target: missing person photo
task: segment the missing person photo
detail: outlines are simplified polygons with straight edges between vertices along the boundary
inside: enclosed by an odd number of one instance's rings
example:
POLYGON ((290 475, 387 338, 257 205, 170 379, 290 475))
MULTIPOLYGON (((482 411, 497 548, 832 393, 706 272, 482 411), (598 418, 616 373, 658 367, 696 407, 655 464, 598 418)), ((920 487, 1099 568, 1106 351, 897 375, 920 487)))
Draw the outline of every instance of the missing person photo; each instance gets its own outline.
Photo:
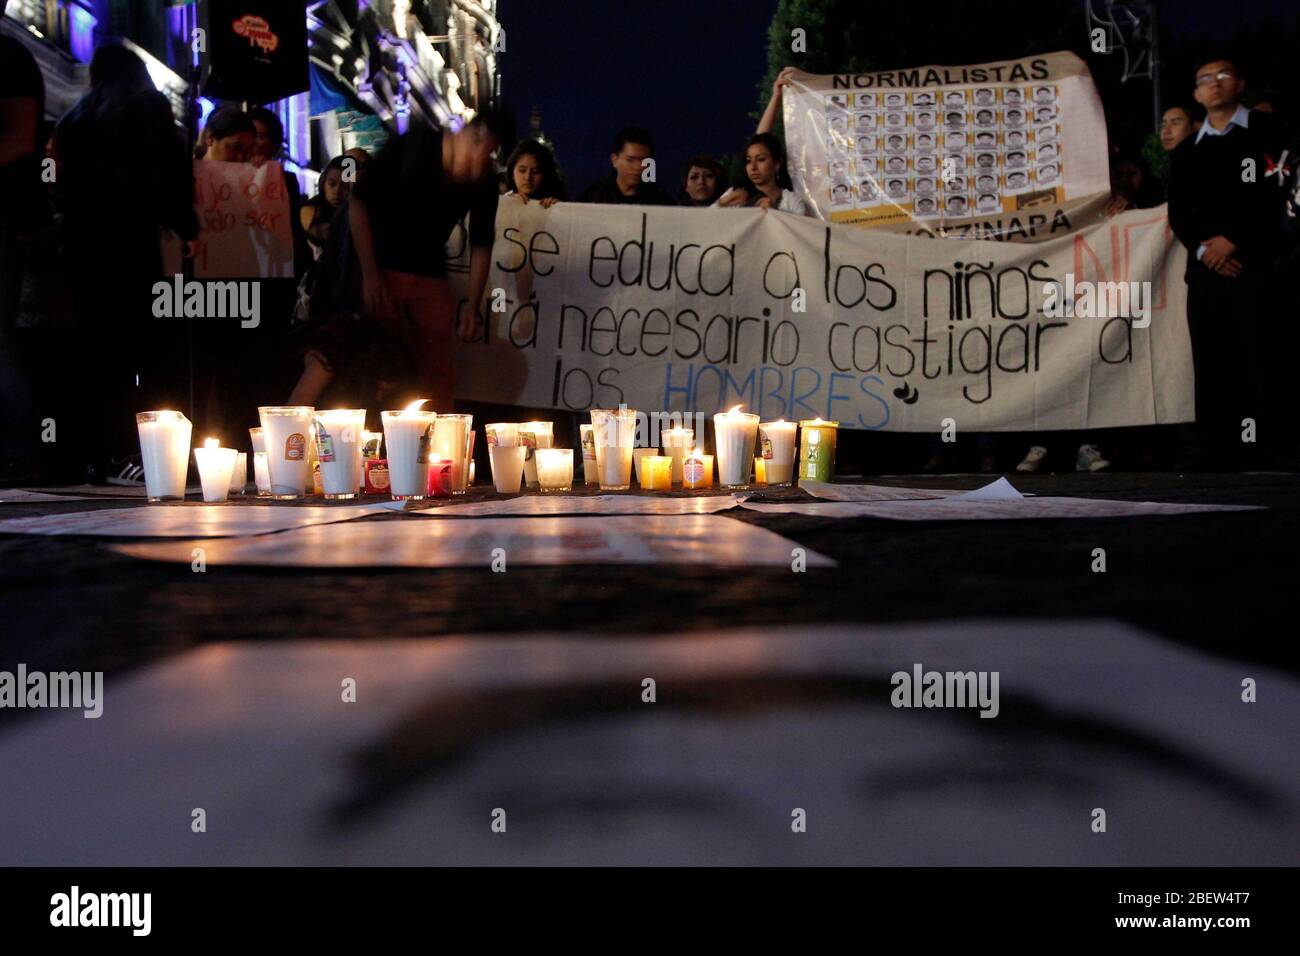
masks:
POLYGON ((933 107, 936 101, 934 93, 929 91, 921 91, 913 94, 913 105, 919 107, 933 107))
POLYGON ((905 135, 898 133, 891 133, 886 136, 885 141, 885 146, 886 152, 901 152, 907 150, 907 139, 905 135))
POLYGON ((977 106, 990 106, 997 102, 993 88, 979 88, 974 91, 974 101, 977 106))
POLYGON ((998 184, 997 177, 991 174, 985 173, 977 176, 976 181, 976 189, 980 192, 996 192, 998 184))
POLYGON ((964 95, 961 91, 953 90, 945 93, 943 100, 945 108, 952 107, 956 107, 960 108, 965 106, 966 100, 964 95))
POLYGON ((1018 128, 1025 126, 1026 120, 1026 115, 1024 110, 1020 108, 1008 108, 1005 112, 1004 122, 1007 127, 1018 128))
POLYGON ((878 139, 875 135, 859 135, 856 139, 856 147, 859 158, 866 156, 871 155, 877 152, 878 139))
POLYGON ((835 182, 847 181, 848 177, 848 166, 846 162, 842 161, 834 161, 829 164, 829 175, 831 180, 835 182))
POLYGON ((1059 177, 1059 169, 1056 163, 1051 163, 1037 167, 1035 180, 1040 186, 1057 184, 1059 177))
POLYGON ((868 178, 860 180, 858 188, 858 199, 859 203, 873 203, 879 200, 880 196, 879 188, 873 179, 868 178))
POLYGON ((976 208, 979 213, 989 213, 999 211, 1001 207, 1000 197, 992 193, 981 193, 977 199, 976 208))
POLYGON ((978 109, 975 114, 975 126, 982 128, 990 128, 996 126, 996 113, 991 109, 978 109))
POLYGON ((848 205, 851 201, 851 191, 848 183, 834 183, 831 188, 831 201, 832 205, 848 205))
POLYGON ((887 158, 885 165, 885 170, 887 174, 898 174, 907 172, 907 161, 902 155, 895 155, 887 158))
POLYGON ((885 125, 887 129, 904 129, 908 126, 908 122, 906 113, 898 111, 891 111, 885 113, 885 125))
POLYGON ((977 169, 984 170, 994 170, 998 168, 998 156, 996 152, 988 151, 983 151, 975 153, 975 164, 977 169))
POLYGON ((945 112, 945 128, 963 128, 966 124, 966 115, 964 111, 951 110, 945 112))
POLYGON ((1025 191, 1029 185, 1027 172, 1022 171, 1012 171, 1007 173, 1006 178, 1006 191, 1012 193, 1025 191))
POLYGON ((921 196, 916 200, 915 211, 918 218, 928 218, 937 217, 938 213, 938 205, 935 198, 931 196, 921 196))
POLYGON ((937 181, 932 177, 921 177, 916 179, 915 184, 915 193, 923 195, 932 195, 937 192, 937 181))
POLYGON ((1057 157, 1057 147, 1051 143, 1047 143, 1039 146, 1037 152, 1036 159, 1038 164, 1042 164, 1056 161, 1057 157))
POLYGON ((997 138, 995 133, 991 131, 978 131, 975 137, 975 144, 976 148, 992 148, 997 146, 997 138))
POLYGON ((915 134, 915 148, 918 150, 931 150, 935 147, 936 143, 934 134, 927 132, 923 132, 915 134))
POLYGON ((840 112, 833 112, 828 114, 828 127, 831 132, 842 135, 846 135, 848 130, 848 114, 840 112))
POLYGON ((950 130, 945 133, 944 138, 944 144, 946 149, 962 149, 966 146, 967 140, 966 133, 958 130, 950 130))
POLYGON ((915 165, 916 171, 920 174, 929 174, 935 172, 938 168, 938 164, 937 157, 933 154, 928 153, 924 154, 918 154, 915 159, 915 165))
POLYGON ((1015 129, 1006 131, 1005 138, 1006 146, 1012 148, 1023 147, 1025 144, 1025 134, 1024 130, 1015 129))
POLYGON ((884 95, 884 104, 887 109, 900 108, 905 105, 905 98, 903 93, 899 92, 891 92, 884 95))
POLYGON ((1022 150, 1012 150, 1007 152, 1004 165, 1008 168, 1022 168, 1026 166, 1026 153, 1022 150))
POLYGON ((854 95, 854 106, 859 109, 865 109, 874 110, 877 105, 877 97, 875 93, 871 92, 862 92, 854 95))
POLYGON ((946 194, 964 194, 968 192, 967 181, 965 175, 955 174, 942 179, 943 189, 946 194))
POLYGON ((1033 97, 1035 103, 1042 104, 1056 103, 1056 91, 1054 87, 1050 86, 1039 86, 1034 89, 1033 97))
POLYGON ((947 214, 956 216, 965 215, 968 211, 967 198, 963 195, 951 195, 946 198, 945 203, 945 209, 947 214))
POLYGON ((864 133, 873 132, 877 127, 877 114, 873 112, 860 112, 855 115, 854 122, 855 131, 859 133, 864 133))
POLYGON ((905 196, 907 192, 907 187, 906 180, 901 178, 889 178, 886 183, 886 193, 892 198, 897 198, 905 196))
POLYGON ((1022 89, 1012 87, 1004 90, 1003 99, 1004 104, 1009 106, 1016 105, 1022 105, 1024 101, 1022 89))
POLYGON ((846 94, 831 94, 827 96, 827 107, 828 111, 832 109, 846 110, 848 105, 846 94))
POLYGON ((1055 104, 1036 107, 1034 114, 1034 122, 1037 124, 1042 124, 1050 122, 1056 118, 1058 112, 1058 108, 1055 104))
POLYGON ((1058 129, 1055 123, 1035 127, 1035 135, 1036 141, 1040 143, 1047 142, 1051 142, 1057 140, 1058 129))
POLYGON ((914 127, 920 130, 931 130, 935 128, 937 120, 937 113, 933 110, 919 110, 914 115, 914 127))

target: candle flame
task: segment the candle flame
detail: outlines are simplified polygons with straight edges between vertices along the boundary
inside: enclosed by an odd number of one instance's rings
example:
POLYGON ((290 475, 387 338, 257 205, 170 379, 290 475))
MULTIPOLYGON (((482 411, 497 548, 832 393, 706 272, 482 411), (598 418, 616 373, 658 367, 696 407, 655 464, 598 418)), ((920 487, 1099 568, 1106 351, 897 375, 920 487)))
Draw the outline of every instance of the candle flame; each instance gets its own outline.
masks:
POLYGON ((422 405, 429 401, 428 399, 419 399, 407 405, 403 410, 403 414, 412 414, 420 411, 422 405))
POLYGON ((725 414, 728 415, 733 415, 739 412, 743 405, 744 404, 737 404, 737 405, 728 410, 725 414))
POLYGON ((219 440, 216 438, 207 438, 204 444, 205 448, 219 448, 219 440))

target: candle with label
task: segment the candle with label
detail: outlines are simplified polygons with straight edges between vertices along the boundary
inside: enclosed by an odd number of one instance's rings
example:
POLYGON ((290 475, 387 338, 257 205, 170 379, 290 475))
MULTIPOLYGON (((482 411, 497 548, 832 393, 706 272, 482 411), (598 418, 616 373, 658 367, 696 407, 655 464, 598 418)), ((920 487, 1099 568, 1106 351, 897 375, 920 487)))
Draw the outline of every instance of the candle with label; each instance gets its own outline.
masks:
POLYGON ((636 427, 636 410, 621 407, 617 409, 592 409, 590 413, 593 427, 593 434, 596 451, 599 485, 602 490, 627 490, 631 484, 632 458, 636 427))
POLYGON ((536 452, 537 471, 540 489, 544 493, 557 493, 571 491, 574 467, 574 457, 572 449, 538 448, 536 452))
MULTIPOLYGON (((435 454, 432 447, 433 437, 437 414, 420 408, 429 400, 420 398, 401 410, 386 410, 381 413, 387 457, 387 476, 390 493, 394 499, 422 499, 428 495, 430 460, 435 454)), ((460 443, 462 451, 464 437, 462 433, 460 443)))
POLYGON ((147 497, 150 502, 184 499, 192 424, 181 412, 170 410, 140 412, 136 416, 147 497))
POLYGON ((350 499, 358 496, 358 476, 363 477, 363 461, 362 450, 364 442, 366 409, 330 409, 316 412, 314 421, 316 450, 320 466, 321 488, 323 496, 330 500, 350 499))
POLYGON ((259 408, 271 484, 272 498, 291 499, 302 497, 312 478, 309 462, 308 439, 310 434, 314 408, 310 406, 264 406, 259 408))
POLYGON ((533 489, 539 487, 535 450, 541 448, 549 448, 553 446, 553 423, 548 421, 521 422, 518 427, 521 445, 525 448, 524 469, 524 480, 528 488, 533 489))
POLYGON ((494 486, 498 493, 507 494, 519 494, 524 473, 524 457, 527 449, 520 443, 519 426, 515 423, 495 423, 486 426, 488 439, 489 458, 494 486))
POLYGON ((781 487, 790 485, 793 479, 796 423, 779 420, 759 424, 759 445, 765 478, 760 480, 765 480, 769 485, 781 487))
POLYGON ((207 438, 203 447, 195 447, 194 453, 199 472, 204 502, 219 502, 227 500, 231 482, 231 475, 239 454, 235 448, 220 448, 218 438, 207 438))
MULTIPOLYGON (((469 444, 469 436, 472 424, 472 415, 448 413, 437 415, 436 420, 433 424, 433 451, 440 459, 452 461, 451 476, 451 490, 453 495, 462 495, 466 493, 468 481, 468 468, 467 455, 469 444)), ((392 455, 391 441, 389 447, 390 467, 392 455)))
POLYGON ((703 453, 702 449, 696 448, 687 454, 683 461, 683 487, 687 489, 704 489, 713 487, 714 461, 714 456, 703 453))
POLYGON ((739 411, 741 406, 737 405, 728 411, 714 415, 716 449, 718 462, 718 480, 721 487, 741 489, 749 486, 759 421, 759 415, 739 411))
POLYGON ((800 420, 799 425, 801 433, 799 467, 798 471, 799 477, 825 482, 833 481, 838 428, 838 422, 816 419, 814 420, 800 420))
POLYGON ((580 427, 580 434, 582 454, 584 482, 588 485, 595 485, 599 483, 599 473, 594 438, 593 425, 583 423, 580 427))

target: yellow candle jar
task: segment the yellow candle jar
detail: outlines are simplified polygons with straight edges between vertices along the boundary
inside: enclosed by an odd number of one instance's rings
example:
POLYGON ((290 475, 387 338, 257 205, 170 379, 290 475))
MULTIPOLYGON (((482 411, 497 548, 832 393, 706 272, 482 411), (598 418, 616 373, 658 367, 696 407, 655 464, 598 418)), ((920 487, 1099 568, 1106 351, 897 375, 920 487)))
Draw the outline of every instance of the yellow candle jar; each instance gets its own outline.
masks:
POLYGON ((800 420, 800 453, 798 474, 800 479, 808 479, 826 482, 833 481, 838 426, 838 422, 817 420, 800 420))
POLYGON ((705 454, 699 449, 695 449, 687 455, 683 462, 683 487, 687 489, 706 489, 713 487, 714 461, 713 456, 705 454))
POLYGON ((673 460, 670 456, 648 455, 641 458, 640 471, 640 483, 641 489, 646 491, 671 490, 672 482, 672 468, 673 460))

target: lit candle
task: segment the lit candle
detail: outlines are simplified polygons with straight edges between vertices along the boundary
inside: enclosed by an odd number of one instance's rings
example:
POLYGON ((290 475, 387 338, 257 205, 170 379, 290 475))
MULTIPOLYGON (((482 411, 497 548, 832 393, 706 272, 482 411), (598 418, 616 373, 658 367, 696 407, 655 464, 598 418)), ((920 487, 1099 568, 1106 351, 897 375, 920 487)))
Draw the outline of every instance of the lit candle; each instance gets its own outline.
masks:
POLYGON ((659 448, 637 448, 633 450, 633 471, 634 481, 640 483, 642 474, 642 462, 645 458, 659 455, 659 448))
POLYGON ((766 472, 765 461, 760 455, 754 458, 754 479, 757 484, 767 484, 767 479, 766 472))
POLYGON ((594 441, 596 450, 599 485, 602 490, 627 490, 631 483, 632 457, 636 427, 636 410, 621 407, 617 409, 591 409, 594 441))
POLYGON ((640 481, 641 489, 646 491, 671 490, 672 484, 671 480, 673 459, 669 456, 650 455, 643 458, 641 462, 640 481))
POLYGON ((328 500, 351 499, 357 497, 359 486, 356 478, 363 473, 364 468, 362 450, 364 442, 366 409, 330 409, 317 412, 314 419, 316 452, 320 467, 321 489, 323 496, 328 500))
POLYGON ((238 456, 237 449, 220 447, 217 438, 207 438, 203 447, 195 447, 194 453, 199 472, 204 502, 218 502, 227 500, 231 482, 231 476, 238 456))
POLYGON ((672 482, 676 484, 682 484, 682 464, 686 453, 694 444, 694 430, 690 428, 677 427, 661 431, 664 453, 672 458, 672 482))
POLYGON ((790 484, 793 476, 796 423, 781 420, 759 424, 759 444, 765 479, 768 484, 774 486, 786 486, 790 484))
POLYGON ((259 409, 273 497, 286 499, 301 498, 312 481, 308 444, 314 409, 310 406, 264 406, 259 409))
POLYGON ((589 424, 581 424, 580 433, 582 453, 584 482, 589 485, 595 485, 599 483, 599 474, 594 437, 593 426, 589 424))
POLYGON ((737 405, 728 411, 714 415, 715 433, 715 443, 718 461, 719 483, 724 488, 747 488, 756 443, 759 415, 740 412, 741 405, 737 405))
POLYGON ((246 453, 239 451, 231 476, 229 491, 230 495, 244 495, 247 483, 247 460, 246 453))
POLYGON ((363 431, 362 458, 358 473, 358 490, 363 492, 365 485, 365 459, 377 459, 381 457, 381 452, 383 436, 382 432, 363 431))
MULTIPOLYGON (((386 410, 381 413, 386 448, 390 493, 395 500, 404 498, 421 499, 427 496, 429 488, 429 463, 432 455, 432 440, 437 414, 420 408, 428 399, 419 399, 400 410, 386 410)), ((463 451, 463 434, 461 445, 463 451)))
POLYGON ((535 453, 539 485, 543 493, 554 493, 567 492, 571 490, 574 466, 574 458, 572 449, 538 448, 535 453))
POLYGON ((838 422, 816 419, 799 421, 801 432, 799 468, 799 477, 826 482, 833 481, 838 422))
MULTIPOLYGON (((433 451, 439 458, 452 461, 451 476, 451 491, 453 495, 463 495, 466 491, 468 480, 468 466, 467 462, 470 430, 472 425, 472 415, 447 413, 438 415, 433 428, 433 451)), ((389 452, 391 459, 392 449, 390 441, 389 452)))
POLYGON ((689 489, 696 489, 711 488, 713 484, 714 462, 713 456, 704 454, 702 449, 696 448, 687 455, 683 462, 683 487, 689 489))
POLYGON ((521 445, 525 446, 524 471, 524 480, 528 488, 537 488, 539 484, 535 453, 535 449, 553 447, 553 423, 549 421, 530 421, 518 425, 521 445))
POLYGON ((154 502, 173 499, 184 500, 192 425, 181 412, 169 410, 139 412, 136 417, 148 500, 154 502))

